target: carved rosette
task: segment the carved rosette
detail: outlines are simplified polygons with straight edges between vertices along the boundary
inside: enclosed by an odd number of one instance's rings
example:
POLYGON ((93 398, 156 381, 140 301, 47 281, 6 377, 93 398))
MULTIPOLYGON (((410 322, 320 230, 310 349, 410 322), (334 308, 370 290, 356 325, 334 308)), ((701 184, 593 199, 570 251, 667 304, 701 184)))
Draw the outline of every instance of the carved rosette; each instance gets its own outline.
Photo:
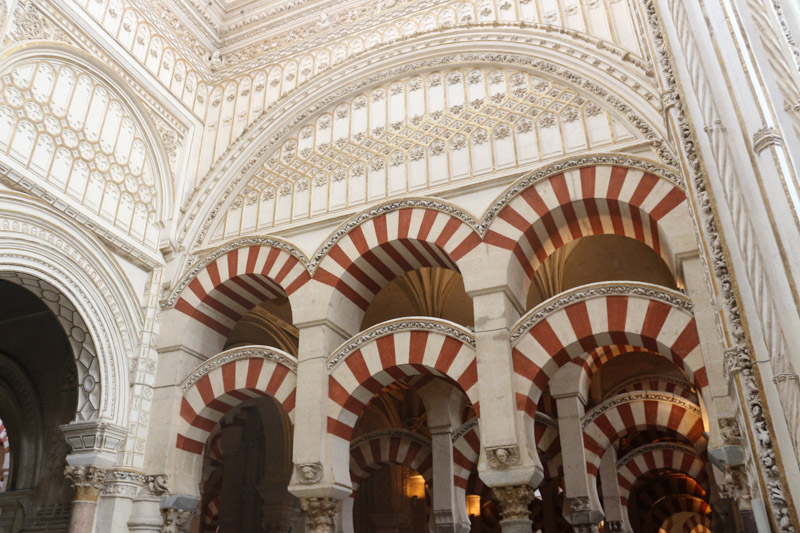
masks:
POLYGON ((341 506, 341 501, 327 497, 321 498, 312 498, 300 498, 300 504, 301 508, 308 518, 307 525, 309 533, 333 533, 335 530, 335 517, 341 506))
POLYGON ((96 502, 104 485, 106 474, 106 470, 92 466, 66 466, 64 472, 65 477, 70 481, 76 492, 74 501, 83 501, 96 502))
POLYGON ((509 486, 492 488, 492 497, 497 502, 500 507, 500 513, 503 520, 520 520, 529 519, 529 506, 534 497, 535 491, 529 485, 515 485, 509 486))

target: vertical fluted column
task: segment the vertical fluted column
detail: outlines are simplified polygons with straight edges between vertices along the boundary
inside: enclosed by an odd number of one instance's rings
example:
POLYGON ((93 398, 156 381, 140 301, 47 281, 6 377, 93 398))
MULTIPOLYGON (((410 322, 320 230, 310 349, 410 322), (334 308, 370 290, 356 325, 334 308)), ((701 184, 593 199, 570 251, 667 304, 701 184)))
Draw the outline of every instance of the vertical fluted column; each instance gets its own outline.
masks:
POLYGON ((86 533, 92 531, 97 503, 100 493, 103 488, 106 474, 106 470, 92 466, 66 466, 64 473, 75 490, 75 496, 73 500, 72 511, 68 533, 86 533))
POLYGON ((496 487, 492 489, 492 497, 498 504, 500 508, 501 521, 500 524, 503 533, 530 533, 532 526, 532 522, 530 518, 529 506, 533 499, 535 494, 534 489, 527 485, 516 485, 512 486, 496 487))

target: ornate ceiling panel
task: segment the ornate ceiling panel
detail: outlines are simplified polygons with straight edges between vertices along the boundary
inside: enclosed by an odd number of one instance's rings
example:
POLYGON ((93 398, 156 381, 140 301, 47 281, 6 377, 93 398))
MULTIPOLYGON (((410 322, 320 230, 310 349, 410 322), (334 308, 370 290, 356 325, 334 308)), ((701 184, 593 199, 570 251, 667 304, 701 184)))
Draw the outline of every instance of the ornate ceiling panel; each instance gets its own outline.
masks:
POLYGON ((474 182, 476 178, 494 176, 504 170, 516 170, 576 153, 605 148, 642 139, 635 129, 617 120, 604 106, 581 95, 573 88, 525 72, 495 69, 455 70, 434 72, 393 82, 360 94, 301 125, 292 136, 281 143, 237 193, 211 235, 211 242, 282 226, 302 220, 441 186, 474 182))
POLYGON ((52 58, 36 60, 21 60, 0 78, 0 150, 40 178, 50 191, 60 195, 77 209, 98 217, 150 249, 155 249, 158 242, 159 199, 157 169, 141 126, 123 99, 95 75, 67 62, 52 58))

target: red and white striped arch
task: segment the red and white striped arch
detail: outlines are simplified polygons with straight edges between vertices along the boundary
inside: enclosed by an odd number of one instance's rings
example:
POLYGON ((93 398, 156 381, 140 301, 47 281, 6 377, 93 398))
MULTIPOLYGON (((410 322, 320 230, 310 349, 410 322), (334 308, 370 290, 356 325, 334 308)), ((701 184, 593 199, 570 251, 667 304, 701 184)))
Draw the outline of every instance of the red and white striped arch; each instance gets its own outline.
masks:
POLYGON ((648 245, 671 266, 672 260, 663 232, 659 227, 658 222, 685 201, 685 193, 670 181, 634 168, 606 165, 598 165, 573 169, 535 182, 512 198, 497 214, 490 224, 484 239, 487 243, 512 251, 519 266, 530 281, 539 265, 555 250, 570 241, 591 235, 614 234, 634 238, 648 245))
POLYGON ((182 387, 185 391, 181 400, 180 422, 176 445, 180 449, 193 454, 202 454, 209 435, 223 415, 239 404, 252 398, 269 396, 281 403, 292 421, 296 395, 296 363, 291 355, 275 349, 259 348, 264 352, 263 356, 245 355, 258 347, 245 347, 223 352, 205 362, 183 382, 182 387))
POLYGON ((203 511, 203 515, 202 519, 203 523, 203 533, 217 533, 219 522, 219 515, 221 503, 219 495, 216 495, 212 500, 207 503, 203 511))
POLYGON ((479 428, 476 418, 466 422, 462 428, 471 425, 471 427, 465 432, 458 431, 455 433, 461 433, 458 438, 453 440, 454 483, 456 488, 466 491, 468 481, 471 474, 477 466, 480 454, 480 437, 479 428))
POLYGON ((428 374, 444 378, 456 384, 464 391, 478 414, 479 406, 476 360, 473 335, 469 331, 456 324, 442 320, 424 319, 396 320, 381 324, 367 330, 344 344, 328 359, 329 377, 329 401, 327 424, 328 433, 349 442, 356 421, 374 395, 393 382, 423 374, 428 374))
POLYGON ((458 271, 458 262, 480 243, 481 239, 473 227, 455 216, 432 208, 414 207, 404 207, 368 218, 354 226, 335 242, 325 254, 314 274, 314 278, 337 289, 340 293, 362 310, 366 310, 373 297, 388 283, 402 274, 424 267, 440 267, 458 271))
POLYGON ((585 415, 583 423, 583 433, 587 472, 591 475, 596 475, 603 455, 610 445, 623 436, 633 430, 654 429, 671 430, 683 436, 697 449, 702 449, 705 444, 703 419, 698 407, 677 396, 665 393, 636 392, 617 396, 598 405, 585 415))
POLYGON ((560 368, 571 362, 584 368, 584 379, 588 380, 588 367, 597 363, 596 350, 605 346, 636 346, 669 358, 695 380, 695 386, 701 389, 708 384, 695 321, 685 296, 656 286, 643 284, 621 286, 610 283, 598 283, 577 288, 545 302, 525 315, 511 333, 515 339, 512 351, 517 408, 533 416, 541 394, 550 380, 560 368))
POLYGON ((667 379, 662 376, 643 376, 629 381, 617 387, 605 397, 610 397, 614 395, 627 392, 642 391, 648 390, 653 391, 667 392, 684 398, 694 403, 698 403, 698 398, 696 394, 688 383, 682 383, 677 380, 667 379))
POLYGON ((651 509, 665 496, 676 495, 683 495, 704 500, 708 499, 707 491, 698 483, 692 478, 682 473, 674 472, 669 473, 661 472, 655 477, 645 481, 636 489, 636 506, 640 516, 647 513, 651 509))
POLYGON ((299 252, 293 254, 280 247, 267 245, 237 247, 224 253, 214 252, 202 261, 203 267, 193 275, 183 280, 179 285, 178 297, 174 304, 175 309, 191 317, 200 324, 226 337, 239 319, 258 304, 292 294, 309 280, 310 276, 299 252))
POLYGON ((8 484, 8 479, 10 472, 11 453, 9 440, 7 430, 1 420, 0 423, 0 446, 2 446, 3 452, 3 457, 2 466, 0 470, 0 492, 6 491, 8 484))
POLYGON ((711 507, 708 502, 701 498, 684 494, 672 494, 661 498, 647 513, 654 517, 654 523, 662 523, 670 517, 679 513, 695 513, 701 516, 711 514, 711 507))
POLYGON ((651 472, 662 470, 671 470, 681 472, 692 478, 707 490, 707 477, 705 461, 691 447, 679 445, 674 443, 657 443, 639 448, 619 460, 617 464, 617 472, 621 503, 626 507, 631 490, 639 478, 651 472))
POLYGON ((362 482, 372 473, 387 465, 400 465, 407 466, 417 471, 426 481, 430 481, 432 476, 432 453, 430 444, 422 436, 403 430, 391 430, 390 432, 382 431, 375 434, 367 435, 355 442, 350 449, 350 473, 354 496, 362 482))
POLYGON ((711 526, 711 520, 708 514, 695 514, 687 519, 684 523, 683 527, 684 533, 713 533, 711 526))
POLYGON ((538 411, 535 415, 534 428, 535 439, 537 447, 547 459, 542 462, 544 470, 545 478, 549 479, 558 478, 562 474, 561 447, 557 422, 547 415, 538 411))

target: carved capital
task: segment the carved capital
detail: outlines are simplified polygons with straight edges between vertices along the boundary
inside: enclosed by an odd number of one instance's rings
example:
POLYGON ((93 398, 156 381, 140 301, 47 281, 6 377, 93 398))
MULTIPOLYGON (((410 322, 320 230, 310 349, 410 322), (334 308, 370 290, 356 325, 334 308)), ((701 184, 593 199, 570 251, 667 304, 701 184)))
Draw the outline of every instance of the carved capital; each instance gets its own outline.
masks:
POLYGON ((104 485, 107 470, 91 466, 78 465, 80 466, 66 466, 64 472, 65 477, 70 481, 76 492, 74 501, 87 501, 96 502, 104 485))
POLYGON ((753 147, 756 153, 759 154, 768 147, 773 145, 780 146, 784 144, 782 138, 778 132, 774 127, 764 126, 753 134, 753 147))
POLYGON ((323 478, 324 472, 324 468, 321 463, 317 462, 318 463, 311 463, 299 464, 295 466, 297 477, 297 481, 302 484, 312 484, 320 482, 323 478))
POLYGON ((535 491, 529 485, 514 485, 512 486, 498 487, 492 488, 492 497, 497 502, 500 507, 500 513, 503 520, 510 520, 529 519, 529 512, 528 508, 534 497, 535 491))
POLYGON ((623 532, 623 521, 605 521, 605 530, 609 532, 623 532))
POLYGON ((193 517, 192 511, 183 510, 171 507, 162 509, 163 523, 161 529, 161 533, 189 533, 193 517))
POLYGON ((307 525, 309 533, 334 533, 335 529, 335 517, 341 506, 341 501, 327 497, 321 498, 300 498, 300 507, 307 516, 308 520, 307 525))
POLYGON ((519 461, 520 455, 518 445, 512 445, 510 446, 500 446, 488 448, 485 449, 487 461, 492 468, 501 469, 517 464, 519 461))
POLYGON ((117 497, 132 498, 136 496, 143 485, 145 485, 148 477, 141 472, 135 470, 121 469, 113 469, 106 472, 102 494, 117 497))
POLYGON ((157 495, 163 495, 169 492, 169 488, 168 484, 169 480, 168 476, 164 474, 157 475, 151 475, 147 476, 147 482, 148 488, 152 494, 157 495))

